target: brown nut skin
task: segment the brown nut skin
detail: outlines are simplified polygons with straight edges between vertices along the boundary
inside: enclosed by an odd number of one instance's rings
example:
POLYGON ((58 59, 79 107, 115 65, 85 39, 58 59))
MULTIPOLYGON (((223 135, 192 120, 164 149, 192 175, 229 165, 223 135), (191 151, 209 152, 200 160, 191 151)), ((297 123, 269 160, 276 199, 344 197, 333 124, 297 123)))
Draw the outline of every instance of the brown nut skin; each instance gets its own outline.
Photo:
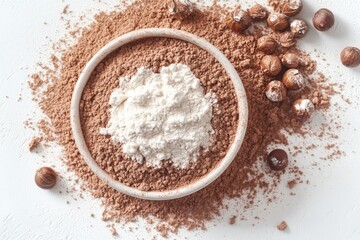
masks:
POLYGON ((352 68, 356 67, 360 65, 360 49, 355 47, 347 47, 343 49, 340 55, 341 61, 344 66, 352 68))
POLYGON ((267 84, 267 85, 265 89, 265 93, 268 99, 273 102, 280 102, 285 100, 287 95, 287 91, 285 85, 280 81, 278 80, 274 80, 267 84))
POLYGON ((288 156, 286 152, 284 150, 280 149, 276 149, 274 150, 268 154, 267 161, 270 168, 275 171, 281 171, 285 169, 287 167, 288 163, 288 156))
POLYGON ((282 58, 282 64, 287 68, 296 68, 300 65, 300 61, 298 56, 296 54, 292 53, 285 53, 282 58))
POLYGON ((287 48, 288 48, 292 47, 296 45, 296 41, 292 33, 290 32, 284 32, 286 33, 282 33, 282 34, 279 38, 279 43, 282 47, 287 48))
POLYGON ((278 46, 278 44, 275 39, 269 36, 264 36, 260 38, 259 38, 257 42, 257 46, 258 50, 259 50, 265 53, 266 54, 271 54, 275 52, 278 46))
POLYGON ((282 81, 288 90, 299 90, 305 86, 305 80, 303 76, 298 69, 288 69, 284 74, 282 78, 282 81))
POLYGON ((227 19, 227 24, 231 30, 235 31, 236 32, 242 32, 249 28, 250 27, 252 23, 252 19, 247 11, 239 10, 241 9, 236 9, 233 13, 231 17, 227 19))
POLYGON ((283 4, 281 9, 282 13, 289 17, 292 17, 300 13, 303 7, 303 5, 302 0, 285 0, 283 4))
POLYGON ((312 20, 313 20, 313 24, 315 28, 319 31, 326 31, 330 29, 334 24, 335 22, 335 18, 333 14, 330 10, 323 8, 322 8, 315 13, 312 20))
POLYGON ((38 186, 43 189, 50 189, 54 187, 56 183, 57 179, 57 175, 53 169, 49 167, 42 167, 36 171, 35 178, 35 182, 37 185, 38 186))
POLYGON ((263 6, 259 4, 257 4, 252 7, 248 9, 248 12, 251 17, 254 21, 260 21, 266 19, 268 17, 268 13, 267 9, 263 6))
POLYGON ((265 74, 269 75, 270 76, 276 76, 281 72, 282 68, 281 60, 277 56, 273 55, 266 55, 261 59, 260 64, 260 66, 265 74))
POLYGON ((295 38, 303 38, 306 34, 308 32, 309 28, 307 24, 304 20, 298 19, 293 19, 290 23, 290 30, 291 32, 295 38))
POLYGON ((309 118, 314 111, 315 111, 315 107, 311 100, 307 99, 297 99, 293 104, 292 108, 292 112, 294 115, 295 116, 300 119, 305 119, 309 118))
POLYGON ((289 21, 286 15, 285 15, 281 13, 270 13, 267 19, 267 23, 270 28, 276 31, 285 31, 289 26, 289 21))

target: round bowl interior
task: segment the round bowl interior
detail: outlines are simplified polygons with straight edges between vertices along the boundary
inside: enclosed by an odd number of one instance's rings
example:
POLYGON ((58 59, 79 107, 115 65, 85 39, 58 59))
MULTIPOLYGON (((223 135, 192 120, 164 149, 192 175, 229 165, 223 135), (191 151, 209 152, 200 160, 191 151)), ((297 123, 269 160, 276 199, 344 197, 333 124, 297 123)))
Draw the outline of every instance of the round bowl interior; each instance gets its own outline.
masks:
POLYGON ((240 148, 244 138, 247 126, 248 116, 248 105, 245 90, 237 72, 231 63, 221 51, 207 41, 193 34, 184 31, 167 28, 148 28, 130 32, 119 37, 111 41, 97 52, 85 66, 75 86, 71 102, 71 126, 75 141, 80 153, 90 168, 100 179, 119 192, 138 198, 150 200, 168 200, 183 197, 191 194, 205 187, 212 182, 222 174, 234 159, 240 148), (193 44, 203 49, 215 57, 224 68, 230 77, 234 87, 238 104, 239 119, 235 137, 225 156, 213 170, 201 178, 185 186, 173 190, 161 191, 142 191, 136 188, 130 187, 120 182, 115 180, 102 169, 100 168, 91 155, 85 141, 81 127, 80 118, 79 107, 83 91, 92 73, 98 64, 108 55, 122 46, 137 40, 151 37, 159 37, 179 39, 193 44))

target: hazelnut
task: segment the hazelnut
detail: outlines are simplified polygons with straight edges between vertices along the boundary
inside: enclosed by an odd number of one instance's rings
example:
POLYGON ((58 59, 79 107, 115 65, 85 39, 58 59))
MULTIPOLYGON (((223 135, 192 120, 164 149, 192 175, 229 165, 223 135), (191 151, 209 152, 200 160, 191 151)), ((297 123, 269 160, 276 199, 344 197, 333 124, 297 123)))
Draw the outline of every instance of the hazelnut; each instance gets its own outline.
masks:
POLYGON ((272 13, 268 16, 267 20, 268 26, 272 29, 278 31, 282 31, 286 30, 289 26, 289 22, 287 17, 286 16, 286 15, 279 13, 272 13))
POLYGON ((280 60, 279 57, 278 57, 274 55, 266 55, 261 59, 260 64, 260 66, 265 74, 272 76, 276 76, 277 75, 281 72, 282 68, 282 65, 280 60))
POLYGON ((344 66, 351 67, 351 68, 356 67, 360 65, 360 49, 355 47, 347 47, 343 49, 340 56, 341 56, 341 60, 344 66))
POLYGON ((236 32, 242 32, 249 28, 252 22, 252 18, 250 16, 248 12, 238 9, 236 9, 233 13, 231 18, 227 21, 229 28, 236 32))
POLYGON ((283 82, 287 89, 292 90, 298 90, 304 87, 305 85, 305 80, 303 76, 298 69, 288 69, 284 74, 282 78, 282 82, 283 82))
POLYGON ((268 13, 267 9, 263 6, 259 4, 257 4, 248 9, 249 14, 253 20, 257 21, 262 20, 267 18, 268 14, 268 13))
POLYGON ((271 54, 274 53, 278 46, 278 45, 275 39, 269 36, 264 36, 260 38, 259 38, 257 42, 257 44, 258 50, 259 50, 267 54, 271 54))
POLYGON ((316 29, 320 31, 326 31, 330 29, 334 24, 335 20, 333 13, 329 10, 324 8, 322 8, 315 13, 313 17, 313 24, 316 29))
POLYGON ((285 100, 287 93, 286 87, 284 85, 281 81, 275 80, 267 84, 265 91, 265 93, 268 99, 273 102, 280 102, 284 100, 285 100))
POLYGON ((195 8, 194 4, 188 0, 172 0, 171 7, 170 5, 169 11, 171 15, 178 19, 184 19, 189 17, 192 15, 193 15, 195 8))
POLYGON ((303 7, 302 0, 285 0, 282 6, 282 13, 289 17, 292 17, 298 14, 299 14, 303 7))
POLYGON ((36 171, 35 178, 35 183, 41 188, 45 189, 49 189, 55 186, 57 177, 57 175, 53 169, 48 167, 42 167, 36 171))
POLYGON ((298 67, 300 63, 299 58, 296 54, 292 53, 285 53, 282 58, 282 63, 285 67, 290 68, 296 68, 298 67))
POLYGON ((292 107, 292 113, 297 117, 303 119, 309 118, 314 111, 315 109, 315 107, 311 100, 307 99, 299 99, 295 101, 292 107))
POLYGON ((270 168, 275 171, 279 171, 283 170, 287 167, 288 163, 288 156, 286 152, 284 150, 280 149, 276 149, 274 150, 268 154, 267 161, 270 168))
POLYGON ((290 32, 286 32, 284 33, 280 36, 279 41, 280 45, 285 48, 289 48, 295 46, 296 42, 294 37, 292 33, 290 32))
POLYGON ((290 30, 294 37, 297 38, 303 38, 306 34, 308 32, 309 28, 307 24, 304 20, 299 19, 295 19, 290 22, 290 30))

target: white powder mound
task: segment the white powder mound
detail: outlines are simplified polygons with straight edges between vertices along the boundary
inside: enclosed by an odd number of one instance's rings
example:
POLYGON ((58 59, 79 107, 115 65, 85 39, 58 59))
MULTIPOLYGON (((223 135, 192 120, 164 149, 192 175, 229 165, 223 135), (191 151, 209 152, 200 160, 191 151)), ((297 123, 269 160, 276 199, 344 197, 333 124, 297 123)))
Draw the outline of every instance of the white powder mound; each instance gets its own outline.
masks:
POLYGON ((143 67, 139 68, 134 76, 120 79, 120 87, 114 90, 110 97, 111 117, 106 128, 100 129, 100 134, 111 135, 113 141, 122 145, 123 153, 132 159, 142 163, 145 159, 147 165, 156 167, 160 166, 162 160, 170 159, 175 167, 186 168, 190 162, 196 161, 201 147, 206 148, 210 146, 214 131, 211 125, 212 113, 212 104, 216 100, 209 94, 205 95, 199 80, 194 75, 188 65, 178 64, 173 64, 161 69, 159 74, 143 67))

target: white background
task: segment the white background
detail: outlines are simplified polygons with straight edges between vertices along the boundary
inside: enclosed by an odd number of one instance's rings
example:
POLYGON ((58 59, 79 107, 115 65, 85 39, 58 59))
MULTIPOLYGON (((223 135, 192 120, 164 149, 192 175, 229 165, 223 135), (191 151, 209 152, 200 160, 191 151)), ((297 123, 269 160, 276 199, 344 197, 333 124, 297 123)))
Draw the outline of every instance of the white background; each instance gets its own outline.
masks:
MULTIPOLYGON (((0 2, 0 239, 112 239, 110 231, 105 227, 107 223, 102 223, 100 201, 89 196, 74 202, 72 195, 65 192, 66 188, 71 185, 70 180, 61 180, 54 190, 44 191, 35 186, 33 178, 36 169, 44 165, 54 165, 59 172, 65 173, 65 168, 61 163, 61 156, 57 147, 41 149, 39 154, 28 153, 28 144, 32 136, 36 135, 34 131, 24 128, 23 123, 27 118, 41 118, 41 113, 32 100, 27 86, 28 74, 34 72, 36 61, 49 59, 51 41, 55 41, 65 34, 64 22, 60 20, 61 12, 66 4, 70 4, 69 8, 75 20, 77 16, 86 14, 90 19, 98 10, 111 10, 118 2, 114 1, 101 2, 88 0, 75 1, 21 0, 4 1, 0 2), (91 212, 95 214, 94 218, 90 217, 91 212)), ((351 105, 347 104, 338 96, 333 99, 333 104, 338 103, 342 110, 333 109, 328 115, 316 114, 309 126, 315 130, 317 124, 338 116, 343 128, 336 131, 340 138, 335 142, 347 155, 333 161, 323 161, 319 158, 328 155, 322 148, 312 151, 313 155, 299 154, 296 158, 310 181, 310 185, 299 185, 294 190, 296 196, 290 196, 289 191, 285 186, 287 179, 284 175, 283 184, 278 188, 279 200, 265 209, 258 207, 246 213, 249 221, 237 221, 235 225, 228 225, 228 218, 236 212, 232 207, 208 225, 208 230, 191 232, 182 229, 175 239, 263 239, 360 239, 360 153, 359 149, 360 113, 359 107, 360 69, 347 69, 340 64, 339 55, 342 48, 348 45, 360 46, 360 35, 359 0, 305 0, 304 9, 300 16, 310 22, 312 14, 320 7, 326 7, 332 10, 336 17, 336 25, 329 32, 323 33, 317 32, 312 28, 301 44, 302 48, 314 53, 319 62, 319 68, 334 82, 346 84, 341 93, 352 101, 351 105), (289 224, 289 230, 280 233, 275 226, 283 219, 289 224), (318 167, 311 166, 318 162, 318 167), (255 216, 261 218, 256 221, 255 216)), ((143 221, 125 225, 115 224, 120 239, 148 239, 152 236, 156 236, 156 231, 146 232, 143 221), (130 226, 138 226, 138 230, 130 231, 130 226)), ((294 136, 290 140, 293 145, 300 145, 317 140, 311 137, 304 140, 294 136)), ((325 146, 326 138, 320 143, 325 146)))

